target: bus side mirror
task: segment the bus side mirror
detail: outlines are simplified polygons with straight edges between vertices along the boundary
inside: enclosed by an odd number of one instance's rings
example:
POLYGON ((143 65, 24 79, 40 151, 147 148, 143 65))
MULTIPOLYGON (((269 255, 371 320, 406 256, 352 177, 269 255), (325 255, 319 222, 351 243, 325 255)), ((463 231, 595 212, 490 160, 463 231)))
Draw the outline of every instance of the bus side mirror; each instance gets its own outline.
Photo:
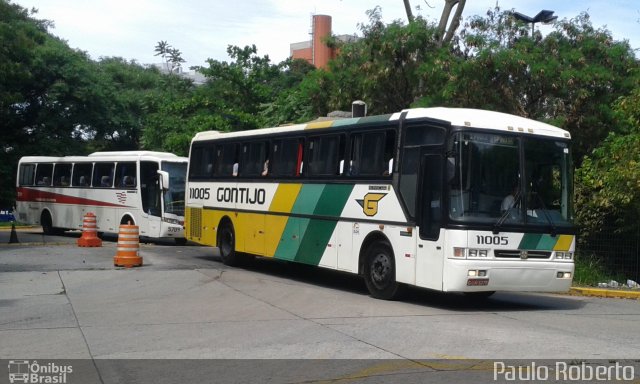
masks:
POLYGON ((160 188, 163 190, 168 190, 170 185, 169 178, 169 173, 165 171, 159 170, 157 172, 160 176, 159 181, 160 179, 160 188))

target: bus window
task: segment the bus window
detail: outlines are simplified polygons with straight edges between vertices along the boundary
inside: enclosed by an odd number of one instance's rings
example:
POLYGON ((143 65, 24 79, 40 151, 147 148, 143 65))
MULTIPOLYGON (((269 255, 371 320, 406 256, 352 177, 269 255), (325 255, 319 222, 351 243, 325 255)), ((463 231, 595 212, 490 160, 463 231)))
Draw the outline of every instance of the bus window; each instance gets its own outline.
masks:
POLYGON ((200 146, 198 147, 194 146, 192 150, 191 159, 192 159, 189 170, 189 177, 192 179, 204 179, 212 177, 214 173, 214 150, 213 146, 200 146))
POLYGON ((136 176, 136 162, 119 162, 116 166, 116 177, 115 183, 116 187, 125 188, 135 188, 137 179, 136 176))
POLYGON ((51 181, 53 168, 53 164, 38 164, 36 171, 36 185, 41 186, 51 186, 51 181))
POLYGON ((93 186, 96 187, 109 188, 113 186, 114 164, 110 162, 108 163, 95 163, 93 178, 93 186))
POLYGON ((93 164, 91 163, 75 163, 73 169, 72 184, 73 186, 86 187, 90 186, 90 182, 92 174, 92 170, 93 164))
POLYGON ((253 177, 262 175, 265 168, 265 163, 267 159, 267 152, 266 150, 267 146, 265 142, 255 142, 242 145, 241 162, 241 176, 253 177))
POLYGON ((274 141, 271 147, 270 173, 275 176, 295 176, 299 173, 298 166, 298 147, 301 140, 297 138, 295 139, 283 139, 274 141))
POLYGON ((214 161, 214 175, 220 177, 238 176, 238 160, 237 145, 232 143, 216 146, 214 161))
POLYGON ((29 186, 34 184, 35 164, 20 164, 19 181, 19 186, 29 186))
POLYGON ((71 172, 72 164, 56 164, 54 169, 54 173, 53 180, 54 186, 69 186, 71 179, 71 172))
POLYGON ((311 176, 329 176, 339 174, 339 162, 338 155, 341 147, 340 142, 341 136, 337 135, 324 135, 309 138, 307 146, 308 162, 305 166, 304 172, 311 176))

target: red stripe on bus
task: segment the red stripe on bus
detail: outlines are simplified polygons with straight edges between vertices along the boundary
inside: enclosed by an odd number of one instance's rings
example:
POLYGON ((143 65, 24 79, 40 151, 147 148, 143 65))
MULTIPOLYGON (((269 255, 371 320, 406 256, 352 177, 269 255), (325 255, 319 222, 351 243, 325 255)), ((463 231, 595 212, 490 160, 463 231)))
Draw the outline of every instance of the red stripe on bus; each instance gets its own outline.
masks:
POLYGON ((63 204, 78 205, 86 205, 112 207, 129 207, 127 206, 101 201, 50 192, 30 188, 20 187, 17 190, 17 201, 36 202, 47 202, 63 204))

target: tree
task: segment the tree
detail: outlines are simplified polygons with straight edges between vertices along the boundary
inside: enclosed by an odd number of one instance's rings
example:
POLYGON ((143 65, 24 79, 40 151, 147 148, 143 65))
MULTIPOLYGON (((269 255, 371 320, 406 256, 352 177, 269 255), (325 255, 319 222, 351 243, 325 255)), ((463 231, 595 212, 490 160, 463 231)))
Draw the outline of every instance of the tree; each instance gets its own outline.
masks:
POLYGON ((173 47, 165 41, 159 41, 155 48, 156 56, 161 56, 164 62, 166 68, 170 74, 177 73, 181 69, 182 65, 185 61, 182 57, 182 53, 178 49, 173 47))
POLYGON ((619 99, 614 105, 616 123, 620 125, 619 133, 611 133, 603 143, 584 159, 581 167, 576 171, 576 192, 577 222, 581 226, 583 235, 587 237, 608 226, 615 226, 619 232, 636 232, 639 224, 637 219, 640 214, 640 87, 636 87, 630 95, 619 99))
MULTIPOLYGON (((444 45, 449 44, 453 38, 459 26, 463 11, 466 4, 466 0, 444 0, 444 6, 438 26, 438 31, 437 35, 441 46, 444 45), (450 17, 454 7, 456 8, 453 18, 450 17)), ((405 10, 409 24, 414 22, 415 18, 411 9, 410 0, 403 0, 405 10)))
POLYGON ((368 108, 371 113, 386 113, 409 107, 417 98, 421 97, 424 90, 419 87, 421 76, 420 68, 424 62, 440 55, 441 51, 449 48, 439 48, 436 28, 420 17, 415 18, 413 22, 406 25, 399 21, 386 25, 383 23, 379 7, 367 12, 369 16, 369 24, 359 26, 364 37, 352 43, 343 43, 340 47, 340 54, 329 65, 330 78, 332 82, 332 89, 329 94, 329 106, 333 109, 350 109, 351 101, 360 99, 368 102, 368 108))
POLYGON ((612 104, 616 99, 629 93, 634 86, 632 73, 638 70, 638 62, 627 42, 614 41, 609 31, 592 27, 587 13, 574 18, 557 22, 554 27, 554 31, 543 37, 539 32, 529 37, 527 26, 513 19, 508 12, 503 12, 497 8, 488 12, 485 18, 477 16, 470 19, 461 32, 461 39, 456 48, 461 58, 450 70, 450 80, 442 91, 447 104, 452 105, 492 109, 550 122, 570 131, 574 140, 577 161, 597 146, 616 125, 613 118, 612 104))

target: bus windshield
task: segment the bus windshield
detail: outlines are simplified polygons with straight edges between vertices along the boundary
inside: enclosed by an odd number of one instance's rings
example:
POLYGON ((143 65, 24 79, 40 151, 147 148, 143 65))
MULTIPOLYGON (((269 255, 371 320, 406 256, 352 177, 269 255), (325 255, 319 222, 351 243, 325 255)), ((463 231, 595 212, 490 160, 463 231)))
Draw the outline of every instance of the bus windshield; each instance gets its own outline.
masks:
POLYGON ((468 223, 491 224, 498 228, 506 226, 540 226, 549 227, 552 232, 558 227, 570 227, 573 217, 571 204, 572 186, 572 170, 569 146, 567 142, 558 139, 472 132, 458 132, 453 135, 449 145, 447 169, 448 179, 449 215, 452 220, 468 223))
POLYGON ((179 216, 184 216, 185 192, 185 183, 187 167, 187 163, 181 162, 173 162, 163 161, 161 166, 162 170, 169 173, 169 189, 165 191, 163 196, 165 213, 173 214, 179 216))

